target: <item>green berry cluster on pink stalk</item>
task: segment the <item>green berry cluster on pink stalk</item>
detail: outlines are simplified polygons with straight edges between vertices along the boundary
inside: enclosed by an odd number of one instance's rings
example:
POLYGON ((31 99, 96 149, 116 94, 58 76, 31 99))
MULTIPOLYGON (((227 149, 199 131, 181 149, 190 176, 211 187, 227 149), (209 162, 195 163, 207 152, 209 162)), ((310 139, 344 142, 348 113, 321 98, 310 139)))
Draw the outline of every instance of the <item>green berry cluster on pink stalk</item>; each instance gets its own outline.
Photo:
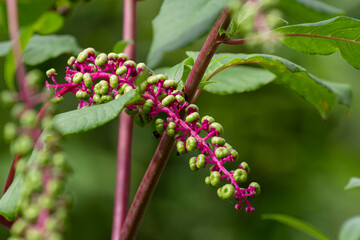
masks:
POLYGON ((68 62, 73 70, 67 67, 65 79, 69 84, 58 84, 55 79, 55 70, 49 70, 47 76, 53 79, 54 85, 46 84, 55 89, 54 101, 57 102, 67 92, 73 92, 80 101, 79 107, 107 102, 128 91, 137 88, 144 101, 143 105, 132 105, 126 107, 125 112, 130 115, 135 115, 135 122, 141 126, 147 124, 160 113, 166 113, 167 119, 156 118, 155 123, 155 136, 160 136, 166 131, 167 135, 172 136, 176 139, 176 149, 180 155, 196 150, 200 153, 195 157, 190 158, 189 165, 191 170, 196 171, 208 165, 212 165, 209 176, 205 178, 205 183, 214 187, 218 187, 217 194, 222 199, 234 198, 237 202, 235 208, 239 210, 245 201, 245 212, 251 212, 255 210, 246 198, 257 196, 260 192, 259 183, 253 182, 245 188, 238 186, 245 182, 250 171, 249 165, 245 162, 240 163, 236 169, 230 171, 224 167, 224 163, 238 161, 239 153, 229 145, 221 136, 224 131, 223 126, 210 116, 200 116, 198 106, 187 102, 182 91, 178 89, 178 84, 174 79, 169 79, 163 74, 152 74, 144 81, 137 86, 134 83, 136 78, 142 74, 146 67, 143 63, 136 64, 127 58, 123 53, 117 54, 113 53, 107 54, 102 53, 96 56, 93 48, 87 48, 76 57, 71 57, 68 62), (180 117, 185 113, 185 121, 180 117), (199 135, 206 132, 205 138, 199 135))

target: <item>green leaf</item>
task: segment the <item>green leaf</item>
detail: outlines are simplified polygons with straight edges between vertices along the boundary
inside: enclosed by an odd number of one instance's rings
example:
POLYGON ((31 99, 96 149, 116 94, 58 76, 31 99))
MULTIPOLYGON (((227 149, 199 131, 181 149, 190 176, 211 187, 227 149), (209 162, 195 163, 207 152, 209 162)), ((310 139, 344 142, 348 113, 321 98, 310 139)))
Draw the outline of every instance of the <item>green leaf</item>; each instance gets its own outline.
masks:
POLYGON ((314 22, 323 20, 328 19, 335 16, 344 14, 344 10, 340 9, 318 0, 279 0, 275 7, 281 10, 286 16, 286 20, 292 23, 314 22))
POLYGON ((342 16, 319 22, 287 26, 275 29, 276 33, 284 34, 282 41, 288 46, 293 49, 304 53, 311 54, 329 55, 339 50, 341 55, 349 64, 358 69, 360 69, 360 37, 359 39, 360 31, 360 20, 342 16))
POLYGON ((194 59, 190 57, 191 58, 187 58, 180 63, 170 68, 166 73, 169 79, 173 79, 179 82, 183 79, 185 78, 185 81, 189 73, 188 72, 186 69, 186 68, 190 68, 192 67, 194 63, 194 59))
POLYGON ((352 177, 349 181, 345 188, 345 190, 347 190, 360 187, 360 178, 354 177, 352 177))
POLYGON ((261 219, 268 220, 272 220, 277 221, 284 224, 296 229, 316 239, 323 240, 328 240, 330 239, 321 232, 320 231, 309 224, 301 220, 287 215, 279 214, 263 214, 261 219))
POLYGON ((19 209, 20 201, 22 193, 22 187, 24 179, 22 174, 19 174, 15 176, 15 177, 12 184, 10 186, 4 195, 1 197, 0 202, 0 215, 4 216, 8 221, 12 221, 16 220, 18 209, 19 209))
POLYGON ((48 35, 46 36, 34 35, 29 41, 23 55, 24 61, 27 65, 36 65, 46 61, 46 60, 57 57, 62 54, 67 53, 71 53, 76 54, 82 50, 79 46, 76 40, 73 36, 67 35, 48 35))
POLYGON ((338 102, 347 106, 350 107, 352 102, 352 95, 351 86, 348 84, 334 82, 324 81, 326 80, 321 80, 322 82, 323 83, 328 86, 328 88, 338 95, 338 99, 337 100, 338 102))
MULTIPOLYGON (((205 86, 204 90, 212 93, 221 95, 237 93, 248 92, 256 90, 260 88, 273 81, 276 77, 275 75, 264 69, 260 68, 256 68, 244 66, 234 66, 222 71, 215 75, 211 78, 212 82, 216 82, 217 83, 205 86)), ((201 83, 209 83, 207 81, 201 83)))
POLYGON ((19 2, 18 0, 19 18, 20 26, 24 26, 31 25, 35 22, 36 22, 39 17, 44 12, 50 8, 54 4, 55 0, 30 0, 32 1, 26 0, 20 0, 19 2))
POLYGON ((360 238, 360 216, 356 216, 346 221, 342 226, 340 230, 339 236, 339 240, 359 240, 360 238))
POLYGON ((45 34, 43 35, 55 33, 57 31, 62 27, 64 23, 64 19, 59 13, 50 11, 48 12, 44 12, 38 20, 34 23, 33 27, 34 31, 40 34, 45 34))
POLYGON ((178 48, 186 46, 190 44, 199 38, 206 34, 216 20, 224 6, 227 5, 227 0, 184 0, 180 1, 176 0, 165 0, 162 5, 159 14, 152 22, 153 30, 153 39, 147 61, 148 65, 152 68, 159 64, 164 53, 169 52, 178 48))
POLYGON ((124 51, 125 47, 129 44, 133 43, 133 40, 128 40, 124 41, 119 41, 113 46, 113 50, 111 50, 115 53, 120 53, 124 51))
POLYGON ((3 41, 1 42, 0 43, 0 57, 6 56, 9 52, 11 49, 11 41, 3 41))
POLYGON ((15 77, 15 66, 13 53, 11 50, 5 58, 4 67, 4 79, 7 87, 11 90, 15 90, 15 81, 14 83, 15 77))
POLYGON ((121 112, 125 104, 129 102, 135 96, 135 91, 130 91, 117 99, 104 104, 87 107, 80 109, 67 112, 56 115, 53 120, 53 125, 54 129, 58 131, 62 135, 66 135, 79 133, 88 131, 96 128, 103 125, 117 117, 121 112))
MULTIPOLYGON (((301 96, 307 101, 316 107, 323 118, 329 115, 336 102, 337 97, 338 98, 337 93, 343 94, 343 92, 337 92, 314 76, 308 73, 306 69, 287 60, 277 56, 262 54, 222 54, 215 54, 209 66, 204 75, 202 81, 206 81, 219 72, 224 69, 234 65, 247 64, 258 64, 278 77, 272 81, 275 83, 290 88, 301 96)), ((187 52, 187 55, 196 59, 198 52, 187 52)), ((346 96, 341 96, 339 99, 346 99, 346 96)))

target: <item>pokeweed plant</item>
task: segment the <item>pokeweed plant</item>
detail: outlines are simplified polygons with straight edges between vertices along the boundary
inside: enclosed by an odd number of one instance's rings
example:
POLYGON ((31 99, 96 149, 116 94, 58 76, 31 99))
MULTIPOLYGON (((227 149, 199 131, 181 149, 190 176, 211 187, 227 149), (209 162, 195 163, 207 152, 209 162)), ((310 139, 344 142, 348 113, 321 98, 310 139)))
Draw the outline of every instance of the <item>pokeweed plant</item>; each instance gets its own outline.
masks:
MULTIPOLYGON (((9 0, 7 4, 9 32, 11 41, 1 42, 1 55, 6 57, 5 80, 10 90, 1 93, 3 104, 11 107, 15 121, 5 125, 4 134, 15 157, 0 204, 0 222, 10 230, 12 240, 21 239, 61 239, 65 228, 67 209, 71 204, 71 200, 65 190, 64 185, 70 168, 58 144, 62 136, 88 131, 104 124, 119 116, 123 109, 126 114, 134 117, 134 121, 141 126, 153 121, 155 125, 154 136, 161 140, 127 215, 116 209, 126 209, 127 201, 120 200, 116 191, 113 232, 112 239, 134 239, 146 207, 171 151, 175 148, 180 155, 197 150, 196 156, 189 158, 189 167, 193 172, 209 166, 209 175, 204 180, 206 184, 217 188, 217 195, 222 199, 236 199, 235 207, 238 211, 244 206, 246 213, 255 211, 248 198, 260 195, 260 185, 255 182, 244 184, 250 171, 248 163, 240 161, 235 169, 229 169, 226 163, 238 161, 239 154, 222 136, 224 127, 215 120, 216 116, 200 115, 200 110, 194 103, 203 89, 215 93, 227 94, 253 91, 271 82, 288 87, 316 107, 324 119, 329 115, 336 102, 349 105, 352 99, 348 85, 330 83, 318 79, 302 67, 281 57, 265 54, 215 53, 220 44, 235 45, 250 43, 260 43, 266 46, 279 39, 291 48, 304 53, 327 55, 339 50, 343 58, 354 67, 359 69, 360 42, 357 37, 360 33, 360 20, 338 15, 343 13, 320 2, 317 6, 294 0, 275 3, 267 1, 222 1, 216 0, 186 1, 165 0, 158 15, 153 22, 154 38, 146 64, 134 62, 135 30, 135 0, 124 0, 124 42, 119 42, 111 53, 96 52, 94 48, 81 49, 72 36, 42 35, 33 33, 50 34, 62 27, 64 8, 68 10, 71 4, 63 1, 54 1, 44 7, 41 17, 27 26, 18 35, 17 2, 9 0), (51 100, 35 83, 40 81, 38 71, 26 73, 25 64, 35 65, 70 51, 76 54, 68 59, 64 81, 58 79, 56 69, 51 69, 46 72, 48 79, 45 84, 46 89, 53 90, 51 100), (152 70, 160 61, 164 53, 188 45, 208 32, 211 29, 200 52, 187 52, 188 57, 184 61, 161 73, 152 70), (290 5, 296 3, 299 11, 319 12, 310 21, 326 16, 334 18, 318 22, 277 27, 280 22, 279 13, 293 22, 293 17, 290 5), (73 93, 79 101, 77 110, 53 115, 51 103, 60 103, 68 92, 73 93), (60 26, 51 30, 44 27, 44 23, 51 20, 60 26), (13 77, 16 68, 19 92, 15 91, 13 77), (225 80, 221 71, 230 67, 232 71, 225 80), (189 19, 186 23, 168 13, 175 13, 183 19, 189 19), (37 106, 46 103, 37 113, 37 106)), ((120 144, 128 144, 126 149, 131 149, 130 132, 123 134, 120 130, 120 144)), ((126 179, 118 187, 125 189, 120 197, 127 198, 126 192, 129 182, 125 173, 119 173, 121 179, 126 179)), ((130 162, 129 154, 119 151, 120 159, 130 162)))

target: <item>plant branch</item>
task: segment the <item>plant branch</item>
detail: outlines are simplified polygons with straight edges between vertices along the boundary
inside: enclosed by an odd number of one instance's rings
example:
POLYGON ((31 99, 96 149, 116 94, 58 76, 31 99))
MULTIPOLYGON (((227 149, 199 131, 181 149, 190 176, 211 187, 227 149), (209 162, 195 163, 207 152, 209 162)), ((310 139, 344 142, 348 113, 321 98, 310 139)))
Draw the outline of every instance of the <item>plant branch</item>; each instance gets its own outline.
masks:
MULTIPOLYGON (((112 236, 112 240, 118 240, 120 237, 121 229, 126 217, 128 206, 129 197, 130 179, 131 155, 133 121, 133 117, 123 112, 120 116, 119 120, 117 164, 116 182, 113 217, 112 236)), ((123 19, 123 40, 127 40, 132 39, 132 42, 128 44, 124 51, 129 57, 131 59, 135 60, 136 19, 136 0, 124 0, 123 3, 124 14, 123 19)))
MULTIPOLYGON (((161 139, 151 162, 140 185, 130 208, 123 227, 120 238, 122 240, 134 239, 139 227, 149 201, 162 173, 175 143, 174 137, 170 137, 165 133, 161 139)), ((219 28, 227 28, 229 21, 229 9, 225 8, 214 25, 205 43, 202 48, 200 53, 189 75, 185 84, 184 93, 188 101, 192 100, 199 85, 202 77, 209 63, 217 48, 217 42, 219 39, 219 28)), ((184 113, 182 113, 182 117, 184 117, 184 113)))

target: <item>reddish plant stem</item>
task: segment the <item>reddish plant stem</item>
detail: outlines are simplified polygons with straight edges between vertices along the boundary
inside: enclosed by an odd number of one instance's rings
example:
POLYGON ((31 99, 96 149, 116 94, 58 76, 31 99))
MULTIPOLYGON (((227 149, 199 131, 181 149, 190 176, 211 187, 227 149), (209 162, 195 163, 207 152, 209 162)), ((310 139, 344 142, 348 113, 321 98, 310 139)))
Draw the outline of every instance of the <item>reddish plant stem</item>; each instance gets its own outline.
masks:
MULTIPOLYGON (((149 201, 162 173, 175 143, 174 137, 170 137, 165 133, 161 139, 151 162, 144 176, 133 201, 127 216, 121 233, 120 240, 134 239, 139 227, 149 201)), ((204 73, 216 49, 219 32, 219 28, 227 28, 229 21, 229 10, 225 8, 214 25, 190 73, 185 84, 184 93, 188 100, 192 99, 204 73)), ((184 117, 183 112, 181 117, 184 117)))
POLYGON ((15 172, 15 167, 17 163, 21 158, 22 156, 18 154, 15 157, 10 170, 8 176, 4 189, 3 194, 5 194, 5 193, 8 189, 13 181, 15 174, 16 170, 15 172))
MULTIPOLYGON (((128 207, 130 184, 131 154, 133 121, 133 117, 128 115, 123 112, 120 116, 119 120, 117 164, 116 184, 114 202, 112 234, 112 240, 118 240, 120 237, 121 229, 126 217, 128 207)), ((123 40, 132 40, 132 43, 128 44, 124 52, 130 57, 128 58, 135 60, 135 55, 136 47, 135 49, 136 29, 136 0, 123 0, 123 40)))

